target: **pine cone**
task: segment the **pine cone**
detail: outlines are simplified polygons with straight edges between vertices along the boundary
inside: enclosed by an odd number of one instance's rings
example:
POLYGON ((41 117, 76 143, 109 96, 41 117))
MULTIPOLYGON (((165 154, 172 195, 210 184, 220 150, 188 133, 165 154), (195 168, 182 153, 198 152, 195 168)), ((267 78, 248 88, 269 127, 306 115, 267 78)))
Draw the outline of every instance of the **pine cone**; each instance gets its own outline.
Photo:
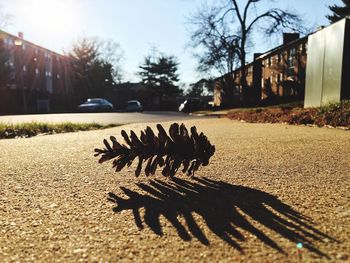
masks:
POLYGON ((118 172, 122 170, 125 166, 130 166, 136 157, 138 158, 138 165, 135 174, 137 178, 140 175, 143 162, 147 162, 145 169, 145 176, 154 175, 157 167, 163 167, 162 175, 173 177, 182 164, 182 172, 192 177, 195 171, 197 171, 201 165, 205 166, 208 165, 210 157, 215 153, 215 146, 211 145, 206 136, 202 133, 198 134, 195 126, 191 127, 191 136, 183 123, 181 126, 174 122, 170 127, 168 136, 162 125, 157 124, 158 133, 157 137, 149 126, 141 133, 140 140, 132 130, 129 136, 123 129, 121 133, 127 145, 121 144, 117 141, 115 137, 111 135, 112 147, 106 139, 103 141, 106 148, 102 149, 95 149, 95 157, 101 155, 99 162, 100 163, 113 159, 113 167, 118 172))

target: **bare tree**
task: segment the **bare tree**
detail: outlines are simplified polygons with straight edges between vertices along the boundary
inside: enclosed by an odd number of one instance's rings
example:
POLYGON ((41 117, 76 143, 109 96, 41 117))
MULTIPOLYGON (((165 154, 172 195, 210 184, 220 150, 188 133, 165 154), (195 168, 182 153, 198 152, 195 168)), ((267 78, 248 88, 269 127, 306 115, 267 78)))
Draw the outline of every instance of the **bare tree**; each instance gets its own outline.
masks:
POLYGON ((118 80, 117 78, 120 76, 120 64, 121 54, 119 45, 112 41, 106 41, 95 38, 82 37, 75 42, 68 54, 70 58, 71 70, 72 78, 76 93, 78 99, 84 99, 90 96, 105 96, 106 92, 110 91, 118 80))
POLYGON ((203 78, 198 81, 189 85, 189 88, 186 93, 186 96, 195 97, 205 96, 211 94, 212 96, 214 87, 214 81, 211 79, 205 79, 203 78))
POLYGON ((123 71, 121 65, 122 62, 124 58, 124 52, 119 43, 116 42, 111 39, 97 39, 97 42, 99 49, 101 59, 107 62, 111 65, 112 65, 112 74, 115 80, 115 81, 120 83, 122 79, 123 71))
POLYGON ((209 72, 213 69, 223 75, 232 71, 237 66, 238 58, 238 41, 239 37, 231 29, 230 25, 224 20, 219 23, 218 18, 222 12, 221 8, 205 6, 197 11, 190 19, 189 22, 191 26, 191 38, 190 47, 197 49, 194 54, 199 61, 197 70, 201 72, 209 72))
POLYGON ((220 69, 225 69, 227 73, 231 72, 235 65, 241 68, 240 81, 243 88, 243 96, 247 100, 247 86, 246 73, 244 66, 246 63, 247 51, 249 45, 253 45, 252 37, 254 32, 257 29, 268 36, 286 29, 295 32, 306 32, 302 26, 302 22, 299 16, 291 12, 275 7, 266 9, 258 8, 258 5, 265 2, 266 7, 270 1, 272 6, 274 0, 226 0, 220 5, 209 8, 203 8, 197 11, 190 21, 192 23, 191 38, 191 46, 202 52, 197 55, 199 63, 199 69, 207 70, 211 68, 220 69))
POLYGON ((10 25, 12 21, 13 17, 13 15, 4 11, 3 7, 0 4, 0 29, 3 29, 10 25))

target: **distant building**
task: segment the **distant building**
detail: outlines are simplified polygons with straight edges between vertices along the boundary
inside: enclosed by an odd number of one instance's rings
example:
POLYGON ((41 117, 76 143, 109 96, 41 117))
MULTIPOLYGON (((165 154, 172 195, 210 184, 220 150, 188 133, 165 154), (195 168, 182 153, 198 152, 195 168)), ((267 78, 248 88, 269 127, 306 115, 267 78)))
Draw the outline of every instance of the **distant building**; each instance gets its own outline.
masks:
POLYGON ((18 37, 0 30, 0 51, 2 60, 0 80, 0 114, 40 113, 55 112, 62 112, 70 110, 71 106, 69 102, 71 90, 68 69, 69 62, 67 57, 34 44, 23 39, 23 35, 21 32, 18 37))
MULTIPOLYGON (((257 105, 263 102, 275 102, 293 100, 303 100, 305 95, 306 76, 308 63, 307 59, 309 51, 308 44, 314 33, 299 39, 299 35, 294 33, 284 34, 284 40, 282 45, 262 54, 254 54, 254 61, 244 66, 248 86, 245 91, 240 83, 242 70, 240 68, 230 73, 216 79, 214 94, 214 106, 238 106, 257 105)), ((343 55, 343 50, 348 52, 344 56, 344 65, 350 64, 350 59, 347 54, 350 49, 349 41, 345 41, 344 44, 340 43, 341 46, 337 52, 343 55)), ((332 40, 333 44, 339 39, 348 39, 350 32, 350 28, 346 31, 342 31, 336 34, 332 40)), ((326 38, 319 38, 322 43, 317 44, 313 43, 312 48, 315 49, 325 44, 322 42, 326 38)), ((322 72, 318 75, 313 75, 309 74, 309 79, 322 79, 322 72)), ((324 31, 335 31, 331 29, 326 28, 337 27, 333 25, 319 30, 324 31)), ((312 63, 320 63, 324 60, 309 62, 309 69, 312 63)), ((321 57, 322 49, 316 55, 317 58, 321 57)), ((343 95, 343 99, 350 98, 343 95)), ((343 91, 342 94, 349 94, 350 92, 347 93, 343 91)), ((333 49, 336 49, 336 45, 333 45, 333 49)), ((337 69, 342 73, 344 70, 337 69)), ((343 84, 346 79, 344 76, 343 84)), ((328 37, 331 38, 330 32, 328 37)), ((338 64, 342 65, 340 61, 338 64)))
POLYGON ((109 90, 104 94, 107 99, 113 103, 115 109, 123 109, 127 106, 127 102, 131 100, 137 100, 141 102, 143 106, 147 109, 149 104, 151 104, 153 95, 142 83, 136 83, 124 82, 126 83, 121 83, 114 85, 113 89, 109 90))
POLYGON ((141 83, 136 83, 127 82, 123 83, 120 83, 114 86, 113 89, 108 90, 104 95, 107 99, 113 103, 115 109, 125 109, 126 105, 129 100, 136 100, 140 101, 143 106, 144 110, 177 110, 179 104, 185 99, 181 96, 164 96, 161 101, 153 89, 147 87, 141 83))

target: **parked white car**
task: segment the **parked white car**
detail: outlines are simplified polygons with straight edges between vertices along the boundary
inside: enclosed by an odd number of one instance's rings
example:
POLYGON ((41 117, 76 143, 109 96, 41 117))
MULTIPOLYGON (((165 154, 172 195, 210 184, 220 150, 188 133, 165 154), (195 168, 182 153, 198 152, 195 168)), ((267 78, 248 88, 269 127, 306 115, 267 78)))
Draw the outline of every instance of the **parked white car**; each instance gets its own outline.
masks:
POLYGON ((127 105, 125 110, 128 112, 142 112, 143 110, 143 108, 140 102, 136 100, 131 100, 127 102, 127 105))

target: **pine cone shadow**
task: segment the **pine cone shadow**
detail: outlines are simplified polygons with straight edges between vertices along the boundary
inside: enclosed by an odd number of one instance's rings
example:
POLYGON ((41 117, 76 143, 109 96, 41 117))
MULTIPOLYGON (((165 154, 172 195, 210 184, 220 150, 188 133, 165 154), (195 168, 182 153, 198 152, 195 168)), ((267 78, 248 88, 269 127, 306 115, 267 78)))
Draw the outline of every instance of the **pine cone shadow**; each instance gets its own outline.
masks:
POLYGON ((286 239, 295 243, 302 243, 304 248, 321 256, 328 257, 325 253, 319 250, 313 243, 317 241, 321 242, 325 238, 335 242, 336 240, 313 227, 310 219, 302 215, 289 206, 283 203, 276 197, 265 192, 247 187, 229 184, 221 181, 216 181, 205 178, 196 178, 189 180, 175 178, 171 181, 151 180, 148 184, 138 182, 137 186, 142 190, 140 193, 123 187, 120 188, 128 198, 122 198, 110 192, 108 199, 118 205, 113 208, 114 212, 120 212, 124 210, 132 210, 136 225, 142 230, 145 224, 152 229, 155 234, 162 235, 162 227, 160 221, 160 215, 164 216, 174 227, 179 235, 183 240, 188 241, 195 237, 204 245, 211 244, 208 239, 197 223, 193 215, 194 213, 202 217, 207 227, 217 236, 238 250, 242 251, 241 243, 245 240, 241 230, 254 234, 261 242, 282 253, 286 252, 273 240, 248 218, 252 219, 286 239), (144 208, 145 212, 142 220, 140 212, 140 208, 144 208), (183 217, 186 224, 179 222, 178 216, 183 217))

